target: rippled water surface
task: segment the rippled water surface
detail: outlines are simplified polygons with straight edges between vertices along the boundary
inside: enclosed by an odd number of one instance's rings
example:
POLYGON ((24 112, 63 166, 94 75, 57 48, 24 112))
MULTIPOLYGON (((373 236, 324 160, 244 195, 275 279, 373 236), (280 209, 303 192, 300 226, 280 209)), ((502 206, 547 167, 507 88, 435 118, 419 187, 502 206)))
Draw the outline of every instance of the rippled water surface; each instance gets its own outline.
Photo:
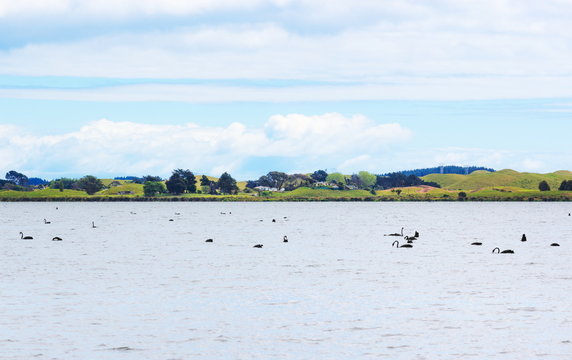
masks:
POLYGON ((438 359, 572 359, 572 220, 570 203, 0 203, 0 359, 438 359), (403 225, 406 235, 421 232, 412 249, 391 247, 396 237, 383 237, 387 233, 399 232, 403 225), (490 254, 494 247, 514 250, 516 254, 490 254), (20 230, 35 239, 20 240, 20 230), (483 242, 482 247, 468 245, 473 241, 483 242), (62 242, 50 241, 55 235, 63 238, 62 242), (559 242, 561 247, 549 247, 552 242, 559 242), (524 232, 529 241, 519 241, 524 232), (290 242, 281 242, 285 234, 290 242), (262 249, 252 248, 260 242, 262 249))

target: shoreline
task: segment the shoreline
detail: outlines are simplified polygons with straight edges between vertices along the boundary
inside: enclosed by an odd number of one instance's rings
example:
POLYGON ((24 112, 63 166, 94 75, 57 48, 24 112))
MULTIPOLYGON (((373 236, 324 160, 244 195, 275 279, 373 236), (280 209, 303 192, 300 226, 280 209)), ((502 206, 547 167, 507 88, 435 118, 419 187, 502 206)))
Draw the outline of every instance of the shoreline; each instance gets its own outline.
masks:
POLYGON ((222 197, 109 197, 63 197, 59 198, 41 197, 0 198, 0 203, 15 202, 571 202, 572 199, 564 197, 543 197, 539 198, 533 197, 497 198, 469 198, 461 200, 450 198, 419 198, 365 197, 334 197, 300 198, 233 198, 221 196, 222 197))

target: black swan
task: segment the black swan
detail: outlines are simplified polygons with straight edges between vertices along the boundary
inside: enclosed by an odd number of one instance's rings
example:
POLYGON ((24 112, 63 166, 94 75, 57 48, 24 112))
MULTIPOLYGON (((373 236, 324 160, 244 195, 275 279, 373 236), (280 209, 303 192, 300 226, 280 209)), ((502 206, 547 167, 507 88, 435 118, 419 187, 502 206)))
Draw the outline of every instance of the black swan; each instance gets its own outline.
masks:
POLYGON ((384 236, 402 236, 403 238, 403 232, 404 228, 402 226, 401 230, 401 233, 394 233, 388 234, 384 234, 384 236))
POLYGON ((94 221, 92 221, 92 228, 96 228, 95 223, 94 225, 94 221))
POLYGON ((205 241, 205 242, 210 243, 214 242, 213 241, 213 240, 214 239, 210 238, 206 240, 205 241))
POLYGON ((506 254, 514 254, 514 251, 509 249, 500 251, 501 250, 497 247, 493 249, 492 253, 494 253, 496 249, 497 251, 497 253, 506 254))
POLYGON ((257 244, 252 247, 256 248, 262 248, 263 246, 263 244, 257 244))
POLYGON ((27 240, 31 240, 34 238, 31 236, 24 236, 22 232, 20 232, 21 238, 22 239, 27 240))
POLYGON ((521 240, 521 242, 526 242, 527 240, 526 236, 527 235, 523 234, 521 240))
POLYGON ((551 246, 561 246, 557 243, 553 243, 551 244, 549 245, 551 246))
POLYGON ((482 242, 475 242, 471 243, 471 245, 480 246, 482 245, 482 242))
POLYGON ((51 224, 51 222, 46 220, 47 219, 44 219, 44 223, 47 224, 51 224))
POLYGON ((285 234, 284 236, 283 238, 283 242, 286 242, 284 243, 288 242, 288 238, 285 234))
POLYGON ((52 241, 62 241, 62 238, 55 236, 57 237, 53 237, 52 241))
POLYGON ((392 247, 396 244, 398 245, 395 247, 404 248, 410 248, 414 247, 410 244, 405 244, 400 246, 398 241, 397 240, 392 243, 392 247))

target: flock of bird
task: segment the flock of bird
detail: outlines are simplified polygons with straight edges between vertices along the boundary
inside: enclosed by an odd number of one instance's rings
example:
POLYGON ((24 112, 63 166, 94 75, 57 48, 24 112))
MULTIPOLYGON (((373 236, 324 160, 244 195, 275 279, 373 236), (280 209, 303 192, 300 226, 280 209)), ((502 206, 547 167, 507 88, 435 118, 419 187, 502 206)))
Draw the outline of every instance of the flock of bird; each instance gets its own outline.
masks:
MULTIPOLYGON (((392 247, 403 248, 413 248, 413 241, 418 239, 420 235, 418 231, 415 231, 415 234, 412 236, 403 236, 404 228, 403 226, 400 233, 383 234, 385 235, 383 236, 401 237, 408 242, 400 246, 397 240, 392 243, 392 247)), ((499 247, 495 247, 492 251, 492 253, 509 254, 514 254, 514 250, 510 249, 501 250, 499 247)), ((474 242, 469 245, 478 246, 483 246, 482 242, 474 242)), ((521 238, 521 242, 526 242, 527 240, 526 234, 523 234, 521 238)), ((551 243, 550 246, 555 247, 561 246, 559 243, 551 243)))
MULTIPOLYGON (((413 248, 413 241, 417 240, 420 236, 419 232, 416 230, 413 236, 404 235, 404 227, 402 227, 400 233, 396 233, 384 234, 384 236, 396 237, 400 237, 404 239, 406 243, 400 245, 399 241, 395 240, 392 244, 392 247, 403 248, 413 248)), ((499 247, 495 247, 492 251, 492 253, 509 254, 514 254, 514 250, 510 249, 501 250, 499 247)), ((22 240, 33 240, 33 236, 25 236, 23 232, 19 232, 20 236, 22 240)), ((62 241, 62 237, 54 236, 51 241, 62 241)), ((474 242, 469 245, 476 246, 482 246, 483 242, 474 242)), ((521 242, 526 242, 527 240, 526 234, 523 234, 521 238, 521 242)), ((214 241, 211 237, 205 240, 206 243, 213 243, 214 241)), ((283 243, 287 243, 288 239, 287 235, 283 235, 283 243)), ((262 248, 264 244, 255 244, 253 248, 262 248)), ((561 246, 559 243, 551 243, 550 246, 555 247, 561 246)), ((48 225, 52 223, 44 218, 44 224, 48 225)), ((92 221, 92 228, 96 228, 95 222, 92 221)), ((272 223, 276 223, 276 219, 272 219, 272 223)), ((221 215, 225 215, 227 214, 221 211, 221 215)), ((175 215, 180 215, 180 213, 175 213, 175 215)), ((174 219, 169 219, 169 221, 174 221, 174 219)), ((132 215, 137 213, 131 212, 132 215)), ((283 220, 287 220, 286 216, 283 220)), ((262 219, 258 221, 262 221, 262 219)))
MULTIPOLYGON (((26 235, 25 236, 23 232, 20 232, 20 239, 23 240, 31 240, 35 239, 32 236, 26 235)), ((63 241, 62 237, 56 236, 52 238, 52 241, 63 241)), ((215 239, 209 238, 204 241, 207 243, 213 243, 215 239)), ((283 235, 283 243, 287 243, 288 239, 287 235, 283 235)), ((264 244, 256 244, 252 247, 257 248, 262 248, 264 244)), ((48 225, 52 223, 51 222, 44 218, 44 224, 48 225)), ((94 221, 92 221, 92 228, 97 228, 94 221)), ((272 223, 276 223, 276 219, 272 219, 272 223)), ((222 215, 226 215, 225 211, 220 213, 222 215)), ((133 215, 137 214, 134 212, 129 212, 133 215)), ((172 218, 167 221, 175 221, 172 218)), ((175 215, 180 215, 180 213, 176 212, 175 215)), ((287 217, 285 215, 284 220, 287 220, 287 217)), ((264 221, 261 218, 260 222, 264 221)), ((233 214, 230 211, 229 214, 233 214)))

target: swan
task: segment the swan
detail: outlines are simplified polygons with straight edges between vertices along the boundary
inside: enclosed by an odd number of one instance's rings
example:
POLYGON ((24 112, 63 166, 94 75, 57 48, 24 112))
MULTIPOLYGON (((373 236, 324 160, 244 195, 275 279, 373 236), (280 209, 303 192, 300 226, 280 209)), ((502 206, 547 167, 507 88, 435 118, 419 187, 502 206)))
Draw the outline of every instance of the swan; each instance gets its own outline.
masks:
POLYGON ((276 220, 277 219, 272 219, 272 223, 273 221, 275 224, 276 220))
POLYGON ((95 223, 94 225, 94 221, 92 221, 92 228, 96 228, 95 223))
POLYGON ((213 240, 214 239, 210 238, 206 240, 205 241, 205 242, 210 243, 214 242, 213 241, 213 240))
POLYGON ((47 224, 51 224, 51 222, 46 220, 44 217, 44 223, 47 224))
POLYGON ((283 238, 283 242, 286 242, 284 243, 288 242, 288 238, 285 234, 284 236, 283 238))
POLYGON ((34 238, 31 236, 24 236, 22 232, 20 232, 21 238, 22 239, 27 240, 31 240, 34 238))
POLYGON ((405 236, 404 239, 408 241, 408 242, 412 240, 417 240, 417 238, 418 237, 414 236, 409 237, 411 236, 405 236))
POLYGON ((403 232, 404 228, 402 226, 401 230, 401 233, 394 233, 388 234, 384 234, 384 236, 402 236, 403 238, 403 232))
POLYGON ((404 248, 410 248, 414 247, 410 244, 405 244, 400 246, 398 241, 397 240, 392 243, 392 247, 396 244, 398 245, 395 247, 404 248))
POLYGON ((256 248, 262 248, 263 246, 263 244, 257 244, 252 247, 256 248))
POLYGON ((53 237, 52 241, 62 241, 62 238, 55 236, 57 237, 53 237))
POLYGON ((549 245, 551 246, 561 246, 557 243, 553 243, 551 244, 549 245))
POLYGON ((418 231, 415 231, 414 237, 417 238, 420 236, 418 231))
POLYGON ((521 240, 521 242, 526 242, 527 240, 526 236, 527 235, 523 234, 521 240))
POLYGON ((169 221, 174 221, 174 219, 169 219, 169 221))
POLYGON ((471 245, 480 246, 482 245, 482 242, 475 242, 471 243, 471 245))
POLYGON ((514 252, 514 251, 509 249, 500 251, 501 250, 497 247, 495 247, 492 252, 493 254, 497 249, 497 253, 506 254, 513 254, 514 252))

